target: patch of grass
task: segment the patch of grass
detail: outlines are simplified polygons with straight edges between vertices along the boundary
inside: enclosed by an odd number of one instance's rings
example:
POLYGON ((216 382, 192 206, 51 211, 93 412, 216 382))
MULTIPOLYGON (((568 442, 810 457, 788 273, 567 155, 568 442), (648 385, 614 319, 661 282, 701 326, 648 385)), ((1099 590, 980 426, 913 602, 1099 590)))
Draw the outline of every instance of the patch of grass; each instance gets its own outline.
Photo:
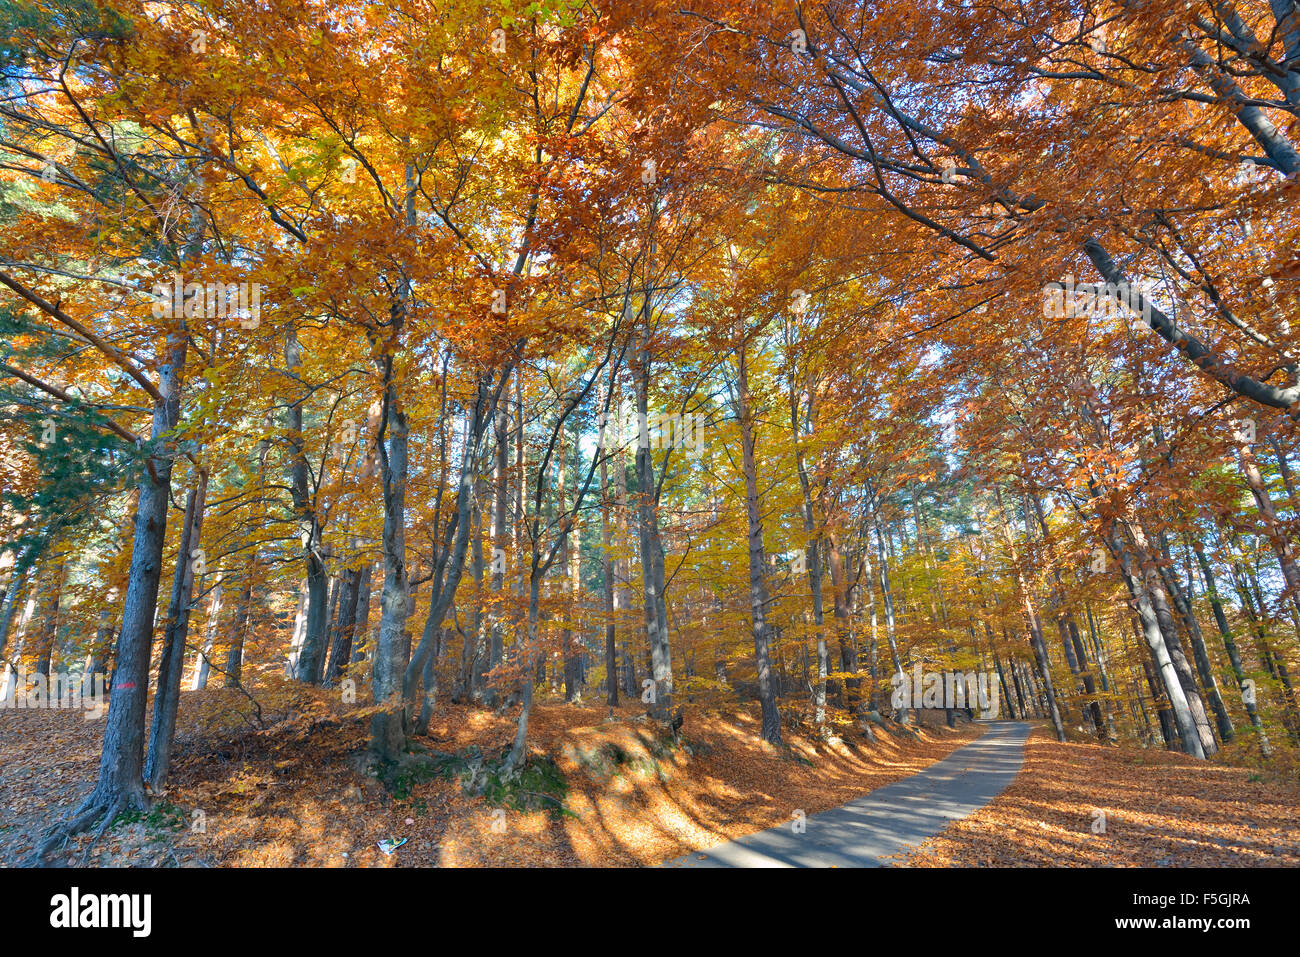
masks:
POLYGON ((402 802, 410 800, 415 786, 442 776, 442 761, 438 758, 425 755, 409 755, 401 761, 379 769, 378 777, 396 801, 402 802))
POLYGON ((146 813, 136 810, 120 813, 114 820, 112 827, 140 823, 154 830, 182 830, 186 824, 186 815, 182 809, 166 801, 158 801, 146 813))
POLYGON ((439 762, 441 775, 449 779, 458 781, 466 792, 480 795, 492 805, 522 811, 545 810, 555 817, 565 815, 576 816, 562 804, 569 793, 569 786, 557 764, 549 757, 528 759, 523 766, 506 773, 504 766, 508 750, 485 755, 476 745, 461 752, 442 757, 439 762))

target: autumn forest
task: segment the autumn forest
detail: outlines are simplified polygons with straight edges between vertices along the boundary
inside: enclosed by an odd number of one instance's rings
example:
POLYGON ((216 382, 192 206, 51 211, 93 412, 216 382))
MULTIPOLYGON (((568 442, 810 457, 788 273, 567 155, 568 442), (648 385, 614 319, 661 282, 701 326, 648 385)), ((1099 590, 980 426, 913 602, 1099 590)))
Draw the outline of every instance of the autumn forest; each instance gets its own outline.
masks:
POLYGON ((929 864, 1112 864, 1139 811, 1103 788, 1138 779, 1197 819, 1131 863, 1190 864, 1239 863, 1300 863, 1300 348, 1288 322, 1300 301, 1300 9, 1287 0, 777 2, 660 0, 10 0, 0 7, 0 799, 2 862, 143 860, 174 817, 169 866, 201 858, 209 864, 660 863, 769 827, 800 837, 805 820, 962 753, 1026 752, 963 831, 927 831, 929 864), (1010 824, 991 843, 981 815, 1015 815, 1034 803, 1059 809, 1056 839, 1010 824), (331 806, 365 819, 346 848, 307 834, 331 806), (1211 802, 1229 799, 1263 817, 1234 837, 1211 802), (32 791, 63 759, 61 785, 32 791))

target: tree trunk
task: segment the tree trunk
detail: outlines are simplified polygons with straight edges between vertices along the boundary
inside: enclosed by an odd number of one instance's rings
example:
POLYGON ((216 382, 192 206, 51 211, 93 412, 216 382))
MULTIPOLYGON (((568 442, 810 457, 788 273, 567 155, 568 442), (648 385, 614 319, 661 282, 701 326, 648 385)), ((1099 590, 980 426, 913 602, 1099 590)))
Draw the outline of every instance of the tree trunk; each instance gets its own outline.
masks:
POLYGON ((1293 608, 1300 614, 1300 572, 1289 544, 1281 531, 1269 493, 1264 483, 1252 450, 1248 444, 1241 442, 1238 446, 1239 463, 1264 524, 1266 534, 1272 546, 1287 585, 1287 596, 1293 608))
POLYGON ((373 566, 368 563, 362 567, 359 584, 359 590, 352 641, 350 665, 364 660, 369 639, 369 623, 373 573, 373 566))
MULTIPOLYGON (((906 674, 897 639, 894 597, 890 577, 890 565, 879 510, 880 503, 877 492, 869 478, 866 485, 872 529, 875 537, 883 606, 885 611, 886 635, 895 677, 899 681, 906 681, 906 674)), ((910 708, 905 706, 896 710, 896 718, 905 726, 910 722, 910 708)))
POLYGON ((657 490, 648 423, 649 357, 648 347, 649 329, 643 331, 637 362, 634 366, 638 423, 638 438, 635 462, 638 486, 638 516, 645 619, 651 661, 650 670, 653 683, 649 712, 654 718, 667 719, 673 713, 673 676, 664 590, 666 577, 665 559, 659 530, 657 490))
POLYGON ((362 568, 346 569, 341 575, 342 585, 342 594, 329 665, 324 682, 326 686, 333 686, 342 676, 347 663, 350 659, 353 637, 355 630, 362 568))
MULTIPOLYGON (((501 665, 504 653, 504 612, 502 605, 507 592, 505 580, 506 549, 509 543, 506 530, 506 516, 509 497, 509 411, 503 406, 497 410, 495 418, 495 491, 492 508, 492 539, 493 547, 491 589, 497 600, 490 615, 491 621, 487 667, 489 674, 501 665)), ((490 679, 484 693, 484 703, 490 707, 496 707, 499 701, 499 691, 490 679)))
POLYGON ((1209 756, 1217 752, 1218 748, 1206 708, 1195 675, 1183 649, 1172 611, 1153 556, 1139 524, 1127 524, 1135 549, 1138 563, 1144 577, 1144 584, 1167 646, 1168 652, 1180 681, 1198 735, 1203 756, 1209 756))
POLYGON ((1066 737, 1050 669, 1050 664, 1033 593, 1016 548, 1000 489, 995 486, 994 490, 998 507, 1001 517, 1000 526, 1011 562, 1015 567, 1018 588, 1026 617, 1030 642, 1049 715, 1058 741, 1064 742, 1066 737))
POLYGON ((223 688, 239 687, 242 679, 242 669, 245 642, 252 611, 252 602, 253 580, 257 565, 256 555, 252 554, 247 561, 243 580, 233 615, 230 622, 226 641, 227 653, 224 669, 223 688))
MULTIPOLYGON (((123 618, 116 645, 114 677, 96 788, 68 823, 67 830, 76 830, 103 816, 110 822, 120 811, 148 809, 142 778, 145 716, 154 622, 160 579, 174 456, 171 434, 179 419, 181 384, 189 334, 179 328, 168 336, 165 362, 159 372, 158 390, 164 401, 154 403, 149 455, 139 483, 133 546, 123 607, 123 618)), ((54 834, 39 848, 42 856, 56 845, 58 838, 54 834)))
POLYGON ((1213 711, 1220 738, 1227 743, 1233 740, 1234 732, 1231 720, 1218 688, 1210 663, 1202 631, 1191 604, 1191 597, 1184 594, 1176 576, 1168 566, 1169 556, 1164 534, 1160 533, 1156 540, 1165 560, 1157 565, 1163 583, 1183 623, 1192 646, 1194 659, 1201 685, 1213 711))
MULTIPOLYGON (((608 459, 612 455, 607 451, 606 432, 611 420, 617 421, 617 412, 611 417, 607 411, 601 420, 596 454, 600 456, 602 553, 603 557, 603 582, 602 597, 605 620, 606 703, 611 709, 619 705, 617 655, 617 628, 615 617, 619 610, 615 580, 617 573, 617 563, 613 555, 611 520, 611 487, 609 479, 608 459)), ((615 427, 614 448, 618 450, 621 439, 615 427)), ((621 468, 621 455, 616 451, 613 455, 617 467, 621 468)), ((607 396, 602 406, 608 409, 612 404, 612 396, 607 396)), ((614 391, 611 374, 610 393, 614 391)))
POLYGON ((399 401, 390 362, 385 368, 384 418, 387 434, 387 454, 380 454, 383 491, 383 520, 382 543, 384 581, 381 597, 381 620, 373 658, 372 685, 374 703, 385 708, 372 716, 370 749, 384 761, 396 761, 406 745, 403 723, 404 702, 402 691, 403 674, 407 666, 404 632, 410 609, 410 594, 405 544, 405 501, 408 472, 408 427, 405 413, 399 401))
MULTIPOLYGON (((824 733, 826 716, 829 663, 822 590, 823 576, 820 545, 821 536, 817 532, 817 525, 812 502, 811 485, 806 466, 803 448, 797 438, 801 434, 799 398, 792 383, 789 393, 792 433, 796 436, 795 445, 796 467, 800 483, 804 530, 806 536, 805 559, 813 611, 817 665, 817 681, 813 689, 815 726, 824 733)), ((815 414, 814 398, 809 396, 807 418, 811 422, 815 414)))
POLYGON ((210 662, 215 644, 223 601, 223 573, 219 571, 211 593, 205 626, 204 642, 196 658, 190 689, 190 691, 205 690, 210 671, 210 662))
POLYGON ((189 492, 176 560, 176 567, 163 642, 144 777, 154 794, 161 793, 169 769, 185 655, 185 651, 196 573, 194 553, 200 546, 207 482, 207 472, 200 470, 196 487, 189 492))
POLYGON ((63 580, 66 572, 66 554, 60 554, 49 572, 49 578, 44 584, 36 611, 37 630, 34 659, 34 673, 45 678, 49 677, 58 640, 63 580))
POLYGON ((1245 674, 1235 639, 1228 624, 1221 600, 1218 594, 1216 582, 1202 543, 1198 538, 1192 538, 1192 545, 1202 576, 1212 611, 1231 665, 1233 675, 1238 688, 1243 695, 1243 700, 1250 722, 1260 739, 1261 749, 1267 754, 1270 750, 1267 737, 1264 731, 1254 695, 1245 692, 1245 674))
POLYGON ((772 684, 767 613, 768 602, 762 520, 758 489, 753 412, 750 402, 746 345, 742 343, 739 349, 736 386, 736 410, 741 430, 743 469, 745 482, 751 615, 758 689, 762 713, 761 732, 763 740, 776 745, 782 744, 780 721, 772 684))
POLYGON ((1195 757, 1204 758, 1205 754, 1200 732, 1195 721, 1178 671, 1171 657, 1160 622, 1150 596, 1135 566, 1135 561, 1118 528, 1118 523, 1112 521, 1106 529, 1108 545, 1121 566, 1122 576, 1135 603, 1144 640, 1152 652, 1157 670, 1165 689, 1184 750, 1195 757))

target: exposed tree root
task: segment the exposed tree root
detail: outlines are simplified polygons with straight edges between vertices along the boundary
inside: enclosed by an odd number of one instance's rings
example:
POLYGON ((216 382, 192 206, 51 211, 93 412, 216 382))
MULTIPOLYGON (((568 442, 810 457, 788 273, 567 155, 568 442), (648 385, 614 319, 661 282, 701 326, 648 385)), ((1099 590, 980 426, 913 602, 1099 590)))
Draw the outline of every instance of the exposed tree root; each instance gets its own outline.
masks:
POLYGON ((70 838, 89 829, 98 822, 89 847, 80 862, 84 864, 91 850, 102 836, 120 815, 129 811, 147 812, 149 808, 147 797, 118 796, 111 801, 101 797, 97 788, 66 820, 54 824, 46 833, 40 844, 30 857, 29 864, 33 866, 42 866, 50 854, 66 845, 70 838))

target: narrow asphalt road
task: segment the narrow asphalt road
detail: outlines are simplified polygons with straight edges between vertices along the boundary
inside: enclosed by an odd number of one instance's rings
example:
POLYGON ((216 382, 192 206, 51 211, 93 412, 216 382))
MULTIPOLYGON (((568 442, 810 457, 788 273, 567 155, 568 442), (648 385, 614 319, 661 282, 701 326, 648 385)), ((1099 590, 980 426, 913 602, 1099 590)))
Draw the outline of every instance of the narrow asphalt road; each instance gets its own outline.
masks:
POLYGON ((943 831, 949 824, 985 806, 1011 784, 1024 762, 1023 746, 1031 726, 1022 722, 990 722, 988 732, 920 773, 874 791, 843 806, 807 817, 802 833, 795 833, 795 821, 665 863, 666 867, 882 867, 891 863, 883 859, 904 852, 943 831))

